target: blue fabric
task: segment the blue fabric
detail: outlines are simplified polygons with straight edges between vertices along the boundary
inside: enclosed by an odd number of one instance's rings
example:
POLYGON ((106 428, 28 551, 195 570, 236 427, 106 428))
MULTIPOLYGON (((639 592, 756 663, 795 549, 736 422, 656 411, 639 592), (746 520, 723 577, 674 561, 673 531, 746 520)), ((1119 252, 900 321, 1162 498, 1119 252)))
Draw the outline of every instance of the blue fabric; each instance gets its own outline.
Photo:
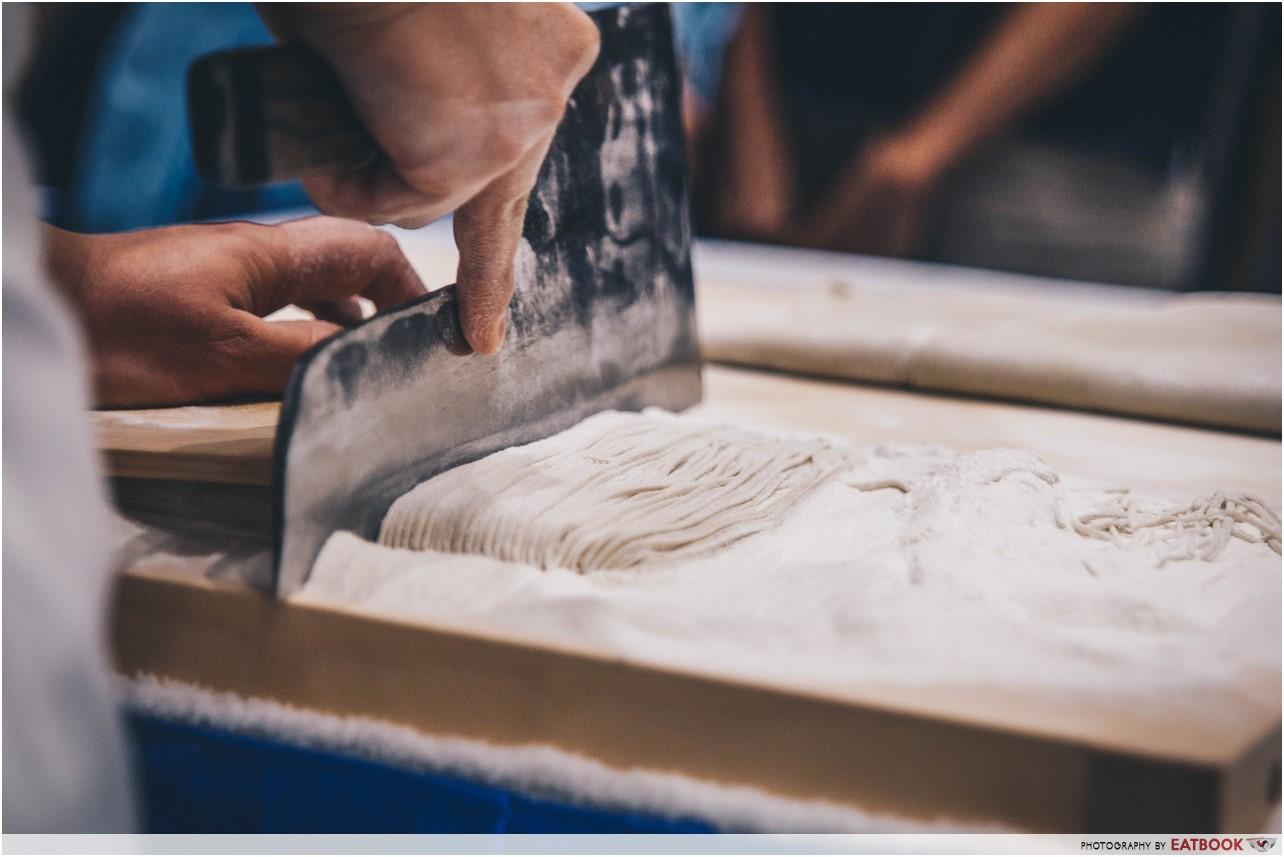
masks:
POLYGON ((676 43, 688 83, 704 102, 711 105, 715 103, 721 80, 724 53, 739 24, 742 9, 739 3, 698 2, 694 3, 676 3, 672 6, 676 43))
POLYGON ((136 747, 148 833, 687 833, 716 832, 700 821, 630 814, 548 801, 446 775, 405 771, 373 762, 136 714, 128 719, 136 747))
MULTIPOLYGON (((725 49, 738 27, 742 12, 742 4, 737 2, 679 2, 670 4, 674 30, 675 45, 686 81, 707 104, 714 104, 720 83, 725 49)), ((577 6, 586 12, 621 5, 621 2, 576 2, 577 6)))
POLYGON ((202 180, 194 168, 187 117, 186 74, 192 60, 205 53, 239 46, 271 43, 271 37, 250 3, 133 4, 105 47, 77 148, 76 175, 70 192, 60 201, 55 220, 68 228, 92 232, 107 232, 309 204, 300 184, 292 183, 245 191, 221 189, 202 180))

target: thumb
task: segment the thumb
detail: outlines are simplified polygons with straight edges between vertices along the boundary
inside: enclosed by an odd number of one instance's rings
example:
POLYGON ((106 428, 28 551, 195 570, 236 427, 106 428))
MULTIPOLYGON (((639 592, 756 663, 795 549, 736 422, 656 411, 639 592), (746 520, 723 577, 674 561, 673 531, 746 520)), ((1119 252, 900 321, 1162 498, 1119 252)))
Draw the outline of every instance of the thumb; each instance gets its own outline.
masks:
POLYGON ((461 324, 466 338, 475 351, 482 354, 495 354, 502 345, 507 323, 507 309, 514 291, 514 260, 522 232, 529 194, 551 141, 551 135, 528 152, 514 169, 494 181, 456 211, 454 219, 454 234, 459 253, 457 288, 461 324))
POLYGON ((250 325, 250 333, 244 345, 246 359, 242 362, 245 388, 250 392, 266 394, 281 394, 297 361, 312 346, 331 335, 344 329, 339 325, 319 320, 297 320, 270 322, 255 318, 250 325))

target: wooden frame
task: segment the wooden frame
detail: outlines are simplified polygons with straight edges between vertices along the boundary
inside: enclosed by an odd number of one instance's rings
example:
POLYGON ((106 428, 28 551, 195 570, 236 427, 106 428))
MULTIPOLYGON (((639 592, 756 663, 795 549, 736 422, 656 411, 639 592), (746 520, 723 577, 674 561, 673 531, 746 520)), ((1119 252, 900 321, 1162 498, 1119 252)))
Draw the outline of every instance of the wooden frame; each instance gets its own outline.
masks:
MULTIPOLYGON (((416 624, 291 603, 157 568, 123 574, 112 622, 117 667, 322 711, 390 721, 429 733, 459 735, 503 744, 548 743, 620 766, 636 765, 924 819, 995 820, 1036 830, 1075 832, 1251 831, 1279 800, 1280 710, 1245 712, 1232 722, 1209 720, 1197 699, 1159 700, 1142 708, 1108 698, 1050 698, 935 686, 919 690, 865 687, 842 694, 809 688, 759 685, 638 664, 471 627, 416 624)), ((1000 445, 1034 449, 1059 470, 1127 482, 1142 491, 1193 493, 1233 484, 1278 502, 1279 441, 1115 418, 706 367, 706 406, 719 419, 796 430, 824 430, 869 444, 889 437, 975 448, 1000 445), (1155 461, 1213 462, 1176 481, 1155 461)), ((275 403, 95 415, 110 472, 139 509, 238 524, 269 495, 275 403)))
POLYGON ((1278 793, 1280 734, 1278 722, 1264 723, 1248 743, 1227 736, 1211 743, 1175 711, 1168 723, 1112 721, 1088 706, 1052 722, 1034 711, 1018 717, 1010 699, 957 700, 949 716, 940 692, 918 697, 871 692, 866 700, 814 694, 654 667, 462 629, 412 624, 271 599, 254 591, 153 572, 123 575, 113 610, 112 645, 119 672, 165 676, 205 687, 341 715, 369 717, 430 733, 476 738, 499 744, 549 744, 621 767, 637 766, 734 784, 748 784, 794 798, 823 799, 914 819, 998 822, 1034 830, 1071 832, 1246 831, 1260 826, 1278 793))

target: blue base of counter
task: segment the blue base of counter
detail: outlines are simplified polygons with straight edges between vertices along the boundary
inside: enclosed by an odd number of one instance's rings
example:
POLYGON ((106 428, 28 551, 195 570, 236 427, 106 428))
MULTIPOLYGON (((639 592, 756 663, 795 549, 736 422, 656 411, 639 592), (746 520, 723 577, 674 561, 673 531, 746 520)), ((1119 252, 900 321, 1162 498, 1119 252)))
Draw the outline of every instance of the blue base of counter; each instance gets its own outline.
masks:
POLYGON ((146 830, 153 833, 673 833, 715 832, 703 822, 633 814, 575 806, 536 798, 447 775, 405 771, 374 762, 222 731, 137 715, 128 718, 139 764, 146 830))

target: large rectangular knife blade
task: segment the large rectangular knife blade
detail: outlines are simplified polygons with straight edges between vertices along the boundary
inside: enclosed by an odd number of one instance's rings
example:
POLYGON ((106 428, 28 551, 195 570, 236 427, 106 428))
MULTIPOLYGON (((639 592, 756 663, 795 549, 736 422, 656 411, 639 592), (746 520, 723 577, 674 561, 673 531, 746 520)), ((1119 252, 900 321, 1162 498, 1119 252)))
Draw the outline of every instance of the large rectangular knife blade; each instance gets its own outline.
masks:
POLYGON ((298 363, 284 397, 276 442, 276 593, 284 597, 300 589, 327 538, 340 529, 373 539, 391 502, 420 482, 445 470, 504 448, 549 436, 602 409, 685 408, 700 401, 701 384, 695 320, 679 85, 669 14, 666 4, 612 7, 592 13, 603 37, 599 60, 574 92, 530 200, 516 265, 517 288, 504 347, 497 356, 462 355, 452 287, 374 317, 319 344, 298 363))

